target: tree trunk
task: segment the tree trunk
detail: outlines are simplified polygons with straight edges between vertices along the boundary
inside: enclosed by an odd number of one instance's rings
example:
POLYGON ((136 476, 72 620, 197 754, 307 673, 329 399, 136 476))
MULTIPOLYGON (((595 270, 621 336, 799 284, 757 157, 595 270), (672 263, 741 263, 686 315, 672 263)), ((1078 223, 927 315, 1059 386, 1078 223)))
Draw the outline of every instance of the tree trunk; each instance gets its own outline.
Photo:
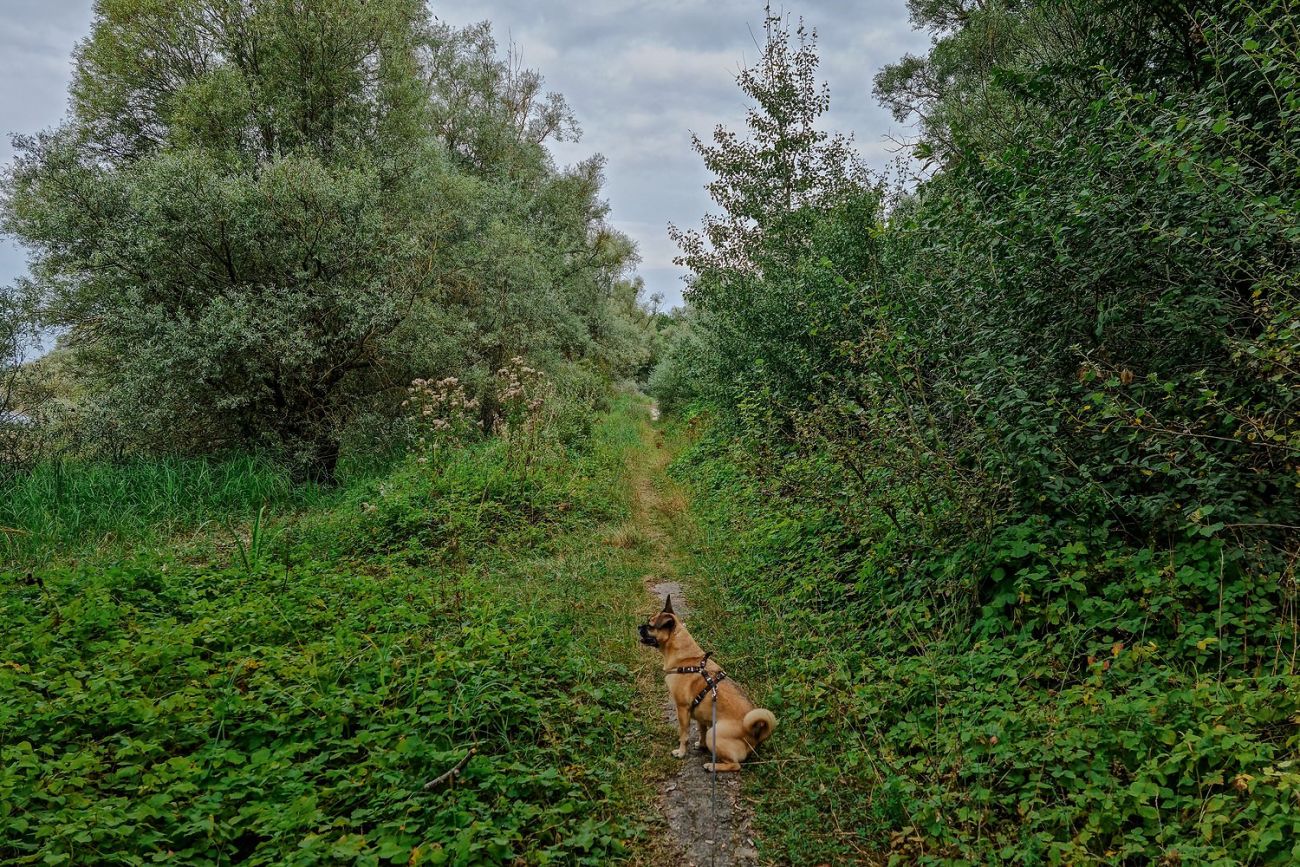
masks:
POLYGON ((321 439, 304 443, 305 451, 305 459, 295 465, 295 481, 308 482, 333 487, 337 482, 336 472, 340 454, 340 445, 334 437, 326 437, 321 439))

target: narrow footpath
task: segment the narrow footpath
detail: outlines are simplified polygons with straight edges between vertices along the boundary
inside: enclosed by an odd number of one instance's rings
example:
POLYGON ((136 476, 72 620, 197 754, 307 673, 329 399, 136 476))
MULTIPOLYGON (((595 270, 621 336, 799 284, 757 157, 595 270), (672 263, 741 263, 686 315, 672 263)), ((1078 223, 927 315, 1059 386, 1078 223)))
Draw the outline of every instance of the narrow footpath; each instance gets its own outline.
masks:
MULTIPOLYGON (((740 793, 743 772, 718 774, 715 788, 713 776, 702 769, 708 755, 698 749, 676 763, 676 770, 661 780, 658 804, 677 863, 699 867, 729 867, 733 865, 757 865, 759 860, 752 836, 750 817, 740 793)), ((707 624, 692 623, 690 597, 692 586, 688 576, 679 574, 679 564, 685 561, 682 535, 690 528, 686 497, 665 473, 671 458, 661 433, 653 423, 658 417, 658 409, 651 407, 649 421, 642 427, 645 447, 630 453, 628 477, 632 487, 632 514, 627 533, 646 554, 646 615, 662 608, 664 597, 671 593, 674 609, 706 647, 710 631, 707 624)), ((645 666, 654 668, 654 677, 641 679, 648 689, 656 690, 662 711, 662 751, 668 754, 677 744, 676 716, 662 679, 659 655, 648 648, 645 666)), ((696 746, 700 736, 694 721, 688 743, 696 746)), ((726 653, 718 653, 725 667, 726 653)))

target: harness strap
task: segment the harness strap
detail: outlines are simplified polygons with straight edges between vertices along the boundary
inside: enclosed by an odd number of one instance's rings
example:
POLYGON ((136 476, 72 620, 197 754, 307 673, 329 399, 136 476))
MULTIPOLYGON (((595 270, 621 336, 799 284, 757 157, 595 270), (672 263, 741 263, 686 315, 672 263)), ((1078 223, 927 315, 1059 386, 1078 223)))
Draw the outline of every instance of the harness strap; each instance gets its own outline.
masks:
POLYGON ((712 655, 712 650, 705 653, 699 666, 683 666, 676 669, 676 673, 687 674, 701 674, 705 673, 708 660, 712 655))
POLYGON ((680 674, 700 674, 705 681, 705 685, 695 697, 688 712, 693 712, 702 702, 707 694, 711 692, 716 696, 717 685, 726 679, 727 675, 721 671, 717 672, 715 676, 707 670, 707 664, 712 651, 705 653, 699 666, 686 666, 678 667, 675 671, 680 674))
POLYGON ((720 671, 715 679, 711 678, 707 673, 702 673, 706 681, 706 686, 699 692, 693 700, 690 709, 691 713, 703 701, 706 695, 713 691, 716 700, 716 691, 717 685, 727 678, 726 674, 720 671))

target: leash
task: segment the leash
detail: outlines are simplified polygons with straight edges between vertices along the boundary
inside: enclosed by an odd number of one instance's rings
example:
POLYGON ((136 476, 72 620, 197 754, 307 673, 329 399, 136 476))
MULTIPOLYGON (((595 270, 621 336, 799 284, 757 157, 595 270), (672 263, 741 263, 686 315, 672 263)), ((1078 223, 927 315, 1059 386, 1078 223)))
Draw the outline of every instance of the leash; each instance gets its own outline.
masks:
MULTIPOLYGON (((711 731, 713 738, 711 749, 713 765, 711 786, 712 816, 712 825, 715 831, 718 827, 717 818, 717 784, 718 778, 716 746, 718 737, 716 729, 717 723, 717 684, 725 674, 716 681, 709 681, 713 694, 712 709, 712 726, 711 731)), ((716 860, 717 840, 711 851, 710 867, 714 867, 716 860)), ((703 663, 707 661, 707 653, 703 663)))

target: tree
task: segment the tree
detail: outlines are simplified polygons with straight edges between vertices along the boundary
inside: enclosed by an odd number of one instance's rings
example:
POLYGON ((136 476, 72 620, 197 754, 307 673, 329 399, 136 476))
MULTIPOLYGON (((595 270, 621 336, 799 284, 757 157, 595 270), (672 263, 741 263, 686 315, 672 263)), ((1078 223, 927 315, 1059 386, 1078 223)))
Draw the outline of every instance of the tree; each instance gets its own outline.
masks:
POLYGON ((1081 112, 1103 93, 1095 70, 1103 65, 1135 88, 1199 86, 1213 70, 1203 52, 1204 39, 1196 20, 1222 5, 1208 0, 1153 0, 1141 4, 1119 0, 908 0, 913 26, 933 32, 934 42, 927 56, 908 55, 885 67, 875 76, 875 96, 901 122, 917 122, 919 154, 948 166, 964 152, 1012 147, 1025 136, 1081 112))
POLYGON ((715 178, 705 187, 722 212, 704 217, 702 230, 669 230, 683 252, 676 262, 692 270, 686 295, 689 303, 709 313, 709 337, 717 342, 717 352, 705 354, 721 365, 711 378, 729 388, 763 387, 805 397, 816 387, 815 376, 836 341, 834 335, 851 282, 862 274, 872 253, 855 240, 870 231, 878 216, 879 192, 867 175, 848 138, 819 129, 816 122, 829 108, 829 90, 817 80, 816 36, 799 23, 792 31, 788 20, 768 9, 761 58, 736 78, 741 90, 752 102, 746 117, 747 138, 718 125, 709 145, 695 137, 694 146, 715 178))
POLYGON ((434 131, 462 166, 479 175, 534 175, 549 162, 544 146, 547 141, 577 141, 581 134, 574 112, 560 93, 543 91, 544 82, 539 72, 522 66, 519 49, 511 43, 505 58, 501 58, 489 23, 483 22, 459 29, 443 24, 436 25, 429 40, 428 71, 434 131))
POLYGON ((406 0, 257 0, 183 0, 177 3, 125 0, 98 3, 93 33, 78 49, 72 116, 62 129, 19 141, 19 156, 7 182, 3 225, 32 249, 32 272, 50 324, 65 326, 106 411, 117 417, 123 435, 146 446, 190 450, 259 446, 280 450, 308 476, 329 480, 338 458, 339 431, 354 395, 385 385, 386 342, 428 280, 429 228, 421 218, 442 160, 425 139, 425 96, 416 56, 428 25, 422 3, 406 0))
POLYGON ((359 412, 393 412, 403 385, 418 376, 457 374, 483 382, 515 354, 577 359, 596 352, 619 280, 635 258, 631 243, 607 227, 599 157, 558 172, 544 146, 550 138, 577 136, 572 114, 559 94, 542 95, 542 79, 510 58, 500 60, 486 24, 460 31, 433 24, 422 0, 100 0, 92 34, 77 50, 71 117, 59 130, 23 139, 4 187, 3 226, 32 250, 31 269, 48 324, 62 326, 106 424, 128 447, 158 450, 272 449, 312 478, 332 479, 344 429, 359 412))
POLYGON ((13 412, 17 381, 32 338, 31 315, 26 309, 25 300, 17 290, 11 287, 0 289, 0 420, 6 419, 13 412))

